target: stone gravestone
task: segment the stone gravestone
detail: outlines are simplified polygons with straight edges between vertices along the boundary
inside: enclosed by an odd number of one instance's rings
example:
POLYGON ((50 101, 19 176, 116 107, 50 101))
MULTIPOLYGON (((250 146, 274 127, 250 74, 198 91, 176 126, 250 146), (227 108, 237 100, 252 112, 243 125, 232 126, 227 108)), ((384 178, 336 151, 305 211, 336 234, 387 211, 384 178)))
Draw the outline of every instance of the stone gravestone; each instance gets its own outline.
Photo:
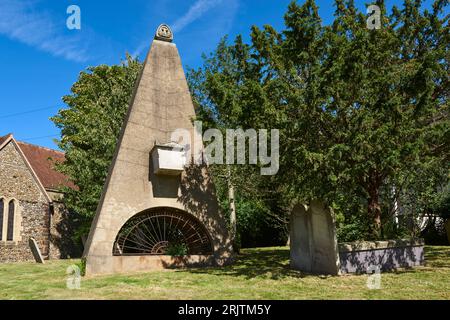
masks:
POLYGON ((44 264, 44 259, 37 244, 35 239, 34 238, 30 238, 29 241, 29 245, 36 262, 44 264))
POLYGON ((320 201, 314 200, 308 206, 301 204, 294 207, 291 217, 290 230, 290 263, 292 268, 306 272, 316 274, 327 274, 336 275, 340 274, 340 266, 337 240, 335 232, 335 225, 333 212, 320 201))
POLYGON ((291 217, 290 228, 290 263, 292 268, 307 272, 311 272, 312 268, 309 238, 310 220, 308 217, 308 206, 301 204, 294 207, 291 217))

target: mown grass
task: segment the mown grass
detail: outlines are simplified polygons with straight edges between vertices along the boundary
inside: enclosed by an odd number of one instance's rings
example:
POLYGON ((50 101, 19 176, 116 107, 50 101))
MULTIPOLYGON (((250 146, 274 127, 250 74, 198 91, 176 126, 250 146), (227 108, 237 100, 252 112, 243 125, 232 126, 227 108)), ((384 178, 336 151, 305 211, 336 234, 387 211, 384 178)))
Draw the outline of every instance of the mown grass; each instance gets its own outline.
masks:
POLYGON ((71 290, 66 287, 66 270, 68 266, 79 262, 79 260, 69 260, 51 261, 43 265, 28 263, 0 264, 0 299, 198 299, 202 300, 213 299, 450 299, 450 247, 425 247, 426 266, 382 274, 381 289, 369 290, 366 285, 367 275, 356 275, 336 277, 323 277, 308 275, 289 269, 289 249, 284 247, 268 248, 246 249, 239 255, 235 264, 221 268, 172 270, 109 276, 87 277, 81 279, 81 290, 71 290))

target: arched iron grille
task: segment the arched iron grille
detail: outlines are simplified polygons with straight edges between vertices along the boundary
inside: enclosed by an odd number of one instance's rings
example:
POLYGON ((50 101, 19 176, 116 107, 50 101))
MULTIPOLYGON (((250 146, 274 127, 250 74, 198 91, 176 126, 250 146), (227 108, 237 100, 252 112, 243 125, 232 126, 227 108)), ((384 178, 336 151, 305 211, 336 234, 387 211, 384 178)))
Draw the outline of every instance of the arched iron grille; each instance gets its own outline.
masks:
POLYGON ((186 212, 172 208, 156 208, 148 210, 136 215, 126 222, 119 232, 113 247, 113 255, 126 255, 130 256, 141 255, 203 255, 212 254, 212 247, 211 242, 205 227, 195 218, 186 212))

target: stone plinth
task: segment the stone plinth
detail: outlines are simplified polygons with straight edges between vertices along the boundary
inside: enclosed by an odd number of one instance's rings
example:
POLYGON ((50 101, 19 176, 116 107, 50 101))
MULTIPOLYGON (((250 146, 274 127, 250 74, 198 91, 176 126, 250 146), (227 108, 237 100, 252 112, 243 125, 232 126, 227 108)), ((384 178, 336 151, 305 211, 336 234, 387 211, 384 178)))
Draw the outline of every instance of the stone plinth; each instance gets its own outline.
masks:
POLYGON ((364 241, 348 243, 339 243, 340 269, 342 273, 366 273, 370 267, 376 267, 382 271, 394 270, 398 268, 406 268, 423 265, 424 261, 424 243, 423 239, 419 239, 407 240, 404 239, 400 240, 378 241, 364 241))

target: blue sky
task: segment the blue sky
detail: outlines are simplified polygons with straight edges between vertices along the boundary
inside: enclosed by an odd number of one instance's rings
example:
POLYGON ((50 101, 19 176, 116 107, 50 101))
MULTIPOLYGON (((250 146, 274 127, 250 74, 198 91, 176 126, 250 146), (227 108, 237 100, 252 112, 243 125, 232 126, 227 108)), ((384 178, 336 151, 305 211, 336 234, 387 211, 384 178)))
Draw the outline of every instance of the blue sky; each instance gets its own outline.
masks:
MULTIPOLYGON (((56 148, 53 139, 58 137, 59 131, 49 119, 60 108, 64 106, 60 98, 69 92, 79 73, 88 66, 103 64, 118 64, 124 57, 126 52, 144 57, 158 25, 164 22, 172 26, 175 34, 174 41, 178 46, 184 66, 196 67, 201 64, 201 54, 211 52, 223 35, 227 34, 233 39, 238 33, 247 38, 251 26, 269 24, 280 30, 283 26, 283 16, 290 0, 138 0, 118 1, 96 0, 0 0, 0 59, 2 66, 0 76, 0 135, 12 132, 17 139, 49 147, 56 148), (81 30, 70 30, 66 27, 67 7, 74 4, 81 8, 81 30)), ((333 9, 331 0, 317 0, 321 16, 326 24, 332 20, 333 9)), ((356 0, 357 5, 364 10, 366 1, 356 0)), ((400 0, 387 1, 388 5, 399 4, 400 0)), ((426 6, 432 1, 428 0, 426 6)))

